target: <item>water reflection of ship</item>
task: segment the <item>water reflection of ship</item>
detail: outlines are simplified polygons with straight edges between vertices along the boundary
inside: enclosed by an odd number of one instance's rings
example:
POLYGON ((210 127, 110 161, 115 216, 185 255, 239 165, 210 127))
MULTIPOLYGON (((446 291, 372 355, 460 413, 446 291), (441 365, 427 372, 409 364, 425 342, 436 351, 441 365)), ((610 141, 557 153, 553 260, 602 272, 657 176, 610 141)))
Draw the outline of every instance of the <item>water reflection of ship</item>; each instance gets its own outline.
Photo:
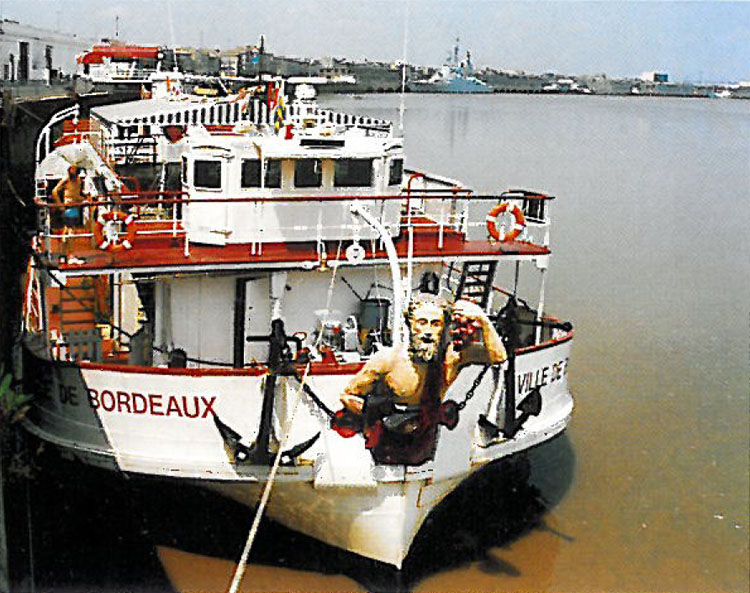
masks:
POLYGON ((564 497, 571 485, 575 462, 575 456, 567 435, 562 435, 546 444, 492 465, 458 489, 435 510, 413 544, 413 548, 404 565, 404 577, 408 588, 427 579, 435 581, 439 572, 441 581, 450 582, 452 571, 474 565, 481 572, 518 576, 525 569, 508 561, 501 549, 536 530, 551 534, 552 549, 545 551, 546 556, 556 556, 560 544, 571 541, 571 537, 555 528, 548 514, 564 497))
POLYGON ((457 38, 451 52, 442 67, 433 74, 429 79, 423 80, 410 81, 408 87, 410 91, 415 92, 469 93, 492 93, 494 88, 476 77, 469 50, 466 51, 465 59, 461 60, 459 56, 460 52, 459 39, 457 38))

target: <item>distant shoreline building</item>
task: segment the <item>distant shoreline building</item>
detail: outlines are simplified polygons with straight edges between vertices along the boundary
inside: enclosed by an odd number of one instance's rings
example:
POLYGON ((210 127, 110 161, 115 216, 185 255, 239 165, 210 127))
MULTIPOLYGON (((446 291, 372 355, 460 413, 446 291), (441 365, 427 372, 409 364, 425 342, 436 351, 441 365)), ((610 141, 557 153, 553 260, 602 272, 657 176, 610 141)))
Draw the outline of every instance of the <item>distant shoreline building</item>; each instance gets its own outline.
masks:
POLYGON ((658 83, 669 83, 669 77, 668 73, 664 72, 654 71, 650 71, 642 73, 641 78, 642 81, 658 83))
POLYGON ((72 77, 77 71, 76 57, 91 47, 95 40, 81 37, 73 34, 23 24, 10 19, 1 19, 0 24, 0 79, 4 82, 22 82, 34 81, 51 83, 55 81, 72 77))

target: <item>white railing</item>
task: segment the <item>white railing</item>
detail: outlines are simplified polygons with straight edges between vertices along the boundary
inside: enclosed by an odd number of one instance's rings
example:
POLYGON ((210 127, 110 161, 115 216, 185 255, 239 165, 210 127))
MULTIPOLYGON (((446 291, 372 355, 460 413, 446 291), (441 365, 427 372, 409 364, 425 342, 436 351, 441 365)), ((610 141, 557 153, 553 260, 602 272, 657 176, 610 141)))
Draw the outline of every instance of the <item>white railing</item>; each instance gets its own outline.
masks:
POLYGON ((314 120, 316 125, 331 126, 357 127, 369 130, 374 133, 380 133, 387 136, 392 134, 393 125, 390 121, 372 117, 338 112, 309 105, 296 103, 292 103, 288 108, 289 110, 288 114, 292 121, 299 127, 304 127, 304 121, 308 119, 314 120))
POLYGON ((131 139, 119 140, 107 143, 107 153, 112 162, 117 164, 132 163, 148 163, 155 162, 157 155, 157 141, 154 137, 141 136, 131 139))
POLYGON ((149 82, 151 75, 161 72, 157 69, 151 68, 143 68, 134 63, 121 67, 111 64, 98 67, 91 67, 88 74, 82 76, 94 83, 109 83, 121 81, 138 82, 149 82))
POLYGON ((78 104, 60 111, 54 114, 43 128, 37 139, 36 148, 36 165, 38 166, 51 151, 52 143, 51 131, 53 126, 67 119, 72 119, 77 120, 80 113, 80 108, 78 104))
POLYGON ((154 102, 153 107, 148 114, 121 118, 109 125, 123 127, 145 125, 231 125, 239 123, 273 124, 273 114, 268 108, 266 103, 254 98, 248 101, 246 108, 243 101, 231 98, 204 102, 198 102, 190 100, 174 100, 154 102))

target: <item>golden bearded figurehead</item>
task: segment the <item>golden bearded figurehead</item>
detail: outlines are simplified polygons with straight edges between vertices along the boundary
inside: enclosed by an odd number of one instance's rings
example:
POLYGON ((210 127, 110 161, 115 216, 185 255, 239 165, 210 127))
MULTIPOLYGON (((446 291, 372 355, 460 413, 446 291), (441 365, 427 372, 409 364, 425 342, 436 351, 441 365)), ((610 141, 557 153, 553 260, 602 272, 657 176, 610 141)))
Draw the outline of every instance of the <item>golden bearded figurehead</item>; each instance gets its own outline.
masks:
POLYGON ((445 300, 429 295, 419 295, 409 306, 406 313, 406 319, 409 329, 410 336, 409 343, 409 351, 412 359, 416 362, 428 363, 438 361, 444 352, 446 341, 446 328, 448 324, 449 306, 445 300))

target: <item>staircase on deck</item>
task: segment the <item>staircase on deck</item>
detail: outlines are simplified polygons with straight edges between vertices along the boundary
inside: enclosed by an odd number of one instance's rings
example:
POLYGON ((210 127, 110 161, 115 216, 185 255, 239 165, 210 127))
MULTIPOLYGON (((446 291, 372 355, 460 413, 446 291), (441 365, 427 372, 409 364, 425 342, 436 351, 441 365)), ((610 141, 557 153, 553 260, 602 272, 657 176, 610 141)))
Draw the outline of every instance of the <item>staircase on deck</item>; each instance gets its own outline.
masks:
MULTIPOLYGON (((66 286, 58 291, 59 297, 57 301, 57 325, 67 347, 67 357, 71 359, 85 359, 93 361, 100 361, 102 357, 102 341, 100 331, 97 326, 99 309, 95 279, 91 277, 68 277, 66 286)), ((55 318, 51 318, 51 323, 54 327, 55 318)))
MULTIPOLYGON (((465 262, 461 270, 461 274, 458 280, 458 284, 454 294, 456 299, 464 299, 472 301, 478 305, 483 309, 486 310, 490 303, 490 298, 492 293, 497 261, 480 261, 478 262, 465 262)), ((449 271, 449 280, 452 276, 455 268, 451 265, 449 271)))

